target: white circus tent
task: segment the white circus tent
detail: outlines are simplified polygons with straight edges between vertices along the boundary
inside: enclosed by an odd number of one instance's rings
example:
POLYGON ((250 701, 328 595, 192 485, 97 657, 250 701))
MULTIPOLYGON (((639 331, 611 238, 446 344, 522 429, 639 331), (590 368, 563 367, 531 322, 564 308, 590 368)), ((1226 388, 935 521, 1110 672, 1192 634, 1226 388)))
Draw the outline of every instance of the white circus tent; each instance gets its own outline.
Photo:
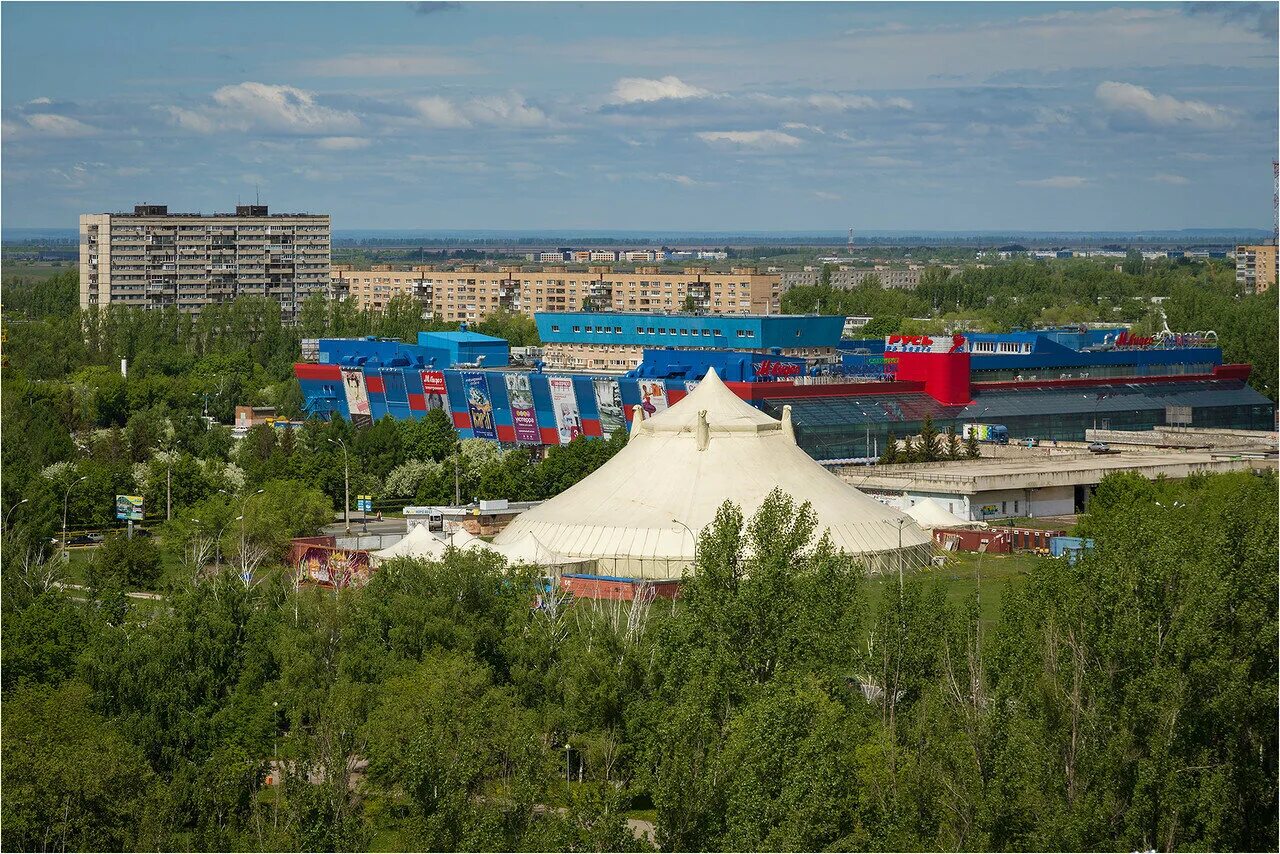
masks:
POLYGON ((711 522, 724 500, 736 503, 749 517, 773 488, 812 505, 818 520, 818 531, 827 530, 837 548, 864 558, 872 572, 893 568, 900 553, 909 565, 926 563, 932 548, 930 538, 909 517, 866 496, 817 464, 796 445, 788 408, 779 422, 736 397, 712 370, 681 402, 643 422, 638 411, 628 444, 597 471, 559 495, 521 514, 493 541, 498 550, 531 536, 554 555, 595 560, 598 573, 639 578, 678 578, 694 561, 697 534, 711 522))
POLYGON ((404 538, 387 548, 370 553, 371 562, 375 567, 384 561, 399 557, 404 557, 421 560, 439 561, 443 558, 449 546, 459 549, 477 549, 492 550, 492 545, 460 528, 452 534, 435 535, 422 525, 414 525, 404 538))
POLYGON ((905 511, 922 529, 930 531, 937 528, 954 528, 985 527, 985 523, 976 523, 965 519, 951 512, 938 500, 930 497, 923 499, 905 511))

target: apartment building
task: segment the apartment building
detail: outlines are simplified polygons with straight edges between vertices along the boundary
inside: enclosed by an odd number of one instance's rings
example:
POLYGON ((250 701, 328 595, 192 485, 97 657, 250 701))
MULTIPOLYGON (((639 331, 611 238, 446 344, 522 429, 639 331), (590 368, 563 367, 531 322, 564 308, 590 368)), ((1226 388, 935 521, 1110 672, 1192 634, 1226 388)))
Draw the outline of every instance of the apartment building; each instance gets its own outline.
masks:
POLYGON ((753 268, 736 268, 728 273, 709 273, 700 268, 689 268, 681 273, 661 273, 657 267, 641 267, 630 273, 615 272, 608 266, 594 266, 585 271, 572 271, 553 265, 532 272, 516 267, 501 267, 494 271, 466 265, 451 269, 416 267, 411 271, 335 269, 331 293, 344 293, 361 308, 384 310, 391 298, 400 294, 413 294, 422 303, 424 314, 433 314, 447 321, 479 322, 499 308, 522 313, 580 311, 678 311, 690 308, 713 314, 779 314, 781 285, 776 274, 760 274, 753 268))
POLYGON ((1236 247, 1236 280, 1246 293, 1263 293, 1277 284, 1277 247, 1273 245, 1241 245, 1236 247))
POLYGON ((243 296, 259 296, 279 301, 285 319, 295 320, 303 300, 313 294, 325 294, 330 285, 330 219, 328 215, 294 214, 269 214, 266 205, 237 205, 234 214, 169 213, 164 205, 137 205, 132 213, 85 214, 80 216, 80 307, 122 305, 149 309, 171 307, 197 315, 204 306, 243 296))
MULTIPOLYGON (((920 283, 921 269, 914 265, 904 269, 878 265, 873 268, 853 268, 845 266, 832 270, 830 282, 832 288, 847 289, 863 285, 867 279, 874 276, 883 288, 915 289, 920 283)), ((817 286, 821 279, 821 270, 816 268, 808 268, 801 271, 789 271, 781 273, 781 282, 783 291, 799 286, 817 286)))

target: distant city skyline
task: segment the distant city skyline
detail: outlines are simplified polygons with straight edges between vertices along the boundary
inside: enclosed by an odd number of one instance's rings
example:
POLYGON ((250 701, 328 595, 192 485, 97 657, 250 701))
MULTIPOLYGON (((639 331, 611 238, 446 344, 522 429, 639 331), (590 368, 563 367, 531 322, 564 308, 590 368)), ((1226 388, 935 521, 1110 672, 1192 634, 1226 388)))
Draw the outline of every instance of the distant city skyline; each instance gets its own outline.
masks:
POLYGON ((3 216, 5 228, 73 228, 80 213, 126 210, 143 201, 210 213, 260 198, 274 210, 330 213, 335 232, 359 229, 663 230, 676 231, 1085 231, 1200 228, 1270 228, 1278 121, 1276 6, 1272 4, 922 4, 76 3, 10 3, 2 7, 3 216))

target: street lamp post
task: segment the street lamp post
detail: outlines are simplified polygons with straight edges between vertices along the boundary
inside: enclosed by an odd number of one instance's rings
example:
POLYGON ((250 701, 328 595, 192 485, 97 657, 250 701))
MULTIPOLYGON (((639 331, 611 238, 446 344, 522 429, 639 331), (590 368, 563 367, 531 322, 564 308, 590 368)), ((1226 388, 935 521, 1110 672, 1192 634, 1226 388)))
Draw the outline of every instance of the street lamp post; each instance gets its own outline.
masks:
POLYGON ((8 522, 13 512, 21 505, 29 502, 29 499, 24 498, 18 502, 5 514, 4 523, 4 530, 8 530, 8 522))
POLYGON ((898 536, 897 565, 900 591, 900 597, 904 589, 904 581, 902 559, 902 534, 903 528, 910 520, 904 517, 896 520, 884 520, 887 524, 894 525, 898 528, 898 536))
POLYGON ((64 507, 62 519, 62 549, 63 559, 65 562, 67 555, 67 510, 69 497, 69 493, 75 485, 88 479, 87 476, 83 476, 78 479, 69 483, 64 494, 64 507))
POLYGON ((693 562, 696 568, 698 561, 698 538, 697 536, 688 525, 678 519, 673 518, 671 521, 676 524, 681 526, 686 531, 687 531, 693 540, 693 562))
POLYGON ((340 438, 335 441, 334 439, 326 439, 329 443, 339 445, 342 449, 344 457, 344 519, 345 533, 349 535, 352 533, 350 524, 349 509, 349 459, 346 445, 343 439, 340 438))

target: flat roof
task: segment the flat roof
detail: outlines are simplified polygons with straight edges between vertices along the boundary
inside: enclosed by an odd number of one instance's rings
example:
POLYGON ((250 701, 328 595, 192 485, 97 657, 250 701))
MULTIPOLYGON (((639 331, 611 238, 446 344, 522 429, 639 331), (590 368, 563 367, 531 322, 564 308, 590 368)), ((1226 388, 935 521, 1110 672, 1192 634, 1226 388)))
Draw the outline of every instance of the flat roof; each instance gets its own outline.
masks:
POLYGON ((1040 456, 1032 458, 989 459, 895 466, 853 467, 839 470, 842 479, 859 489, 975 494, 987 491, 1096 484, 1107 474, 1120 471, 1133 471, 1152 480, 1161 475, 1178 480, 1198 471, 1218 472, 1278 467, 1276 458, 1251 458, 1225 453, 1168 451, 1160 453, 1135 453, 1040 456))
POLYGON ((829 322, 844 322, 844 317, 836 315, 804 314, 732 314, 673 312, 602 311, 590 311, 584 310, 563 312, 547 311, 535 311, 535 318, 542 315, 559 317, 572 315, 681 318, 707 320, 777 319, 824 319, 829 322))

